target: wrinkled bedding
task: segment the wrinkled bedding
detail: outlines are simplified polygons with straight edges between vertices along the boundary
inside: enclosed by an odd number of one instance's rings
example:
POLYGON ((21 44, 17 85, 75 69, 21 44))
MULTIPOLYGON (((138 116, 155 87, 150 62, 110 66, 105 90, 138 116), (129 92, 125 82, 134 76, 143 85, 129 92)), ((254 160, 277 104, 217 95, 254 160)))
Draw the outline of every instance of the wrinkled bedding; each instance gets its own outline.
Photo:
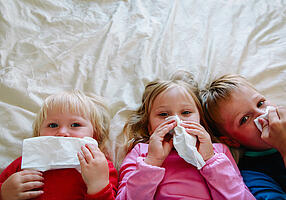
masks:
POLYGON ((203 0, 143 0, 110 0, 106 1, 84 0, 16 0, 10 1, 0 0, 0 163, 0 172, 13 160, 21 155, 22 140, 32 136, 32 122, 44 98, 51 94, 64 90, 69 90, 74 88, 104 96, 107 101, 112 114, 111 132, 112 140, 120 132, 127 115, 140 104, 141 96, 146 83, 156 78, 166 78, 177 69, 184 69, 193 72, 201 88, 211 80, 225 73, 237 73, 246 77, 264 94, 275 104, 286 106, 286 1, 276 0, 269 1, 203 0))

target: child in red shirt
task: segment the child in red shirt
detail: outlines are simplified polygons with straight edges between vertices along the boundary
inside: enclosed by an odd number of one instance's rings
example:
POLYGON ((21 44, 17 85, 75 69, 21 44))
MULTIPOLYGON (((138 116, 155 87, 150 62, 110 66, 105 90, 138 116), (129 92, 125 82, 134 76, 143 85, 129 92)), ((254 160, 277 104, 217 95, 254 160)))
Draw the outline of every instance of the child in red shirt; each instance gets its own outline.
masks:
POLYGON ((75 168, 49 170, 44 172, 33 170, 21 170, 21 157, 12 162, 0 175, 0 200, 7 200, 32 199, 41 200, 45 199, 52 200, 75 200, 84 199, 88 200, 95 199, 115 199, 117 187, 117 172, 111 161, 106 159, 107 152, 105 145, 109 138, 109 115, 105 106, 100 98, 95 96, 87 96, 79 91, 74 91, 70 92, 64 92, 49 96, 45 101, 38 114, 34 123, 34 136, 45 136, 76 137, 80 138, 87 137, 91 137, 97 140, 98 146, 90 144, 81 147, 81 152, 77 153, 81 168, 81 175, 75 168))

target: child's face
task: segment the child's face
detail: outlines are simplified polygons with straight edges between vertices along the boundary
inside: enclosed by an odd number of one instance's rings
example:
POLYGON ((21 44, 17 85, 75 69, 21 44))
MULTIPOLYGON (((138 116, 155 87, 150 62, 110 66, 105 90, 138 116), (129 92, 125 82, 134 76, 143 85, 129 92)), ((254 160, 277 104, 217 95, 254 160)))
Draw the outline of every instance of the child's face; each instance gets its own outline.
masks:
POLYGON ((266 107, 271 103, 266 100, 264 96, 263 96, 252 88, 243 85, 236 89, 232 92, 229 99, 219 103, 219 112, 223 121, 221 125, 222 125, 225 131, 228 136, 244 146, 252 149, 261 150, 270 148, 270 146, 264 142, 261 138, 261 133, 256 126, 253 120, 265 112, 266 107))
POLYGON ((48 110, 47 114, 47 118, 44 120, 40 129, 40 136, 52 136, 73 137, 81 138, 86 137, 93 137, 93 127, 90 120, 83 118, 81 115, 73 113, 67 112, 61 112, 56 109, 52 110, 48 110))
POLYGON ((184 88, 179 87, 175 87, 167 90, 159 94, 155 99, 152 106, 151 107, 151 111, 150 111, 148 128, 149 130, 149 134, 152 134, 157 127, 164 122, 166 117, 177 115, 181 120, 186 121, 194 121, 198 123, 200 122, 200 118, 198 110, 194 101, 192 97, 184 88))

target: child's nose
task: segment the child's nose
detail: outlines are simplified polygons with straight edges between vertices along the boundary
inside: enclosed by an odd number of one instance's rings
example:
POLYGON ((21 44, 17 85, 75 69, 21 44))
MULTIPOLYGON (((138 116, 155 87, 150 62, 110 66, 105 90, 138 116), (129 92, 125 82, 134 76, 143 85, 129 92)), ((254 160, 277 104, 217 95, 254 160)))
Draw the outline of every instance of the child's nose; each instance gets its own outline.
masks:
POLYGON ((56 136, 66 137, 70 137, 69 136, 68 128, 64 127, 60 127, 57 132, 56 136))

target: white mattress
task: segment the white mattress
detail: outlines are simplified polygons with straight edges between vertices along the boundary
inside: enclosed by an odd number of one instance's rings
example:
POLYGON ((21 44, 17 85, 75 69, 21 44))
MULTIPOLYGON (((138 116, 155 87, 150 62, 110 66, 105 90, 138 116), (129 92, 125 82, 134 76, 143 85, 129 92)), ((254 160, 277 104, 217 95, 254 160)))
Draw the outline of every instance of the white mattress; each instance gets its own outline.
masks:
POLYGON ((44 98, 51 94, 61 91, 75 88, 105 96, 112 113, 112 125, 111 134, 113 138, 119 133, 130 109, 136 109, 140 102, 145 83, 156 78, 165 78, 177 69, 185 69, 194 73, 201 86, 214 78, 226 73, 237 73, 246 77, 264 94, 276 104, 286 106, 286 2, 281 0, 256 0, 251 1, 223 0, 218 1, 210 0, 133 0, 125 1, 111 0, 107 1, 77 0, 15 0, 11 1, 0 0, 0 172, 12 161, 21 155, 22 140, 32 136, 32 122, 44 98))

